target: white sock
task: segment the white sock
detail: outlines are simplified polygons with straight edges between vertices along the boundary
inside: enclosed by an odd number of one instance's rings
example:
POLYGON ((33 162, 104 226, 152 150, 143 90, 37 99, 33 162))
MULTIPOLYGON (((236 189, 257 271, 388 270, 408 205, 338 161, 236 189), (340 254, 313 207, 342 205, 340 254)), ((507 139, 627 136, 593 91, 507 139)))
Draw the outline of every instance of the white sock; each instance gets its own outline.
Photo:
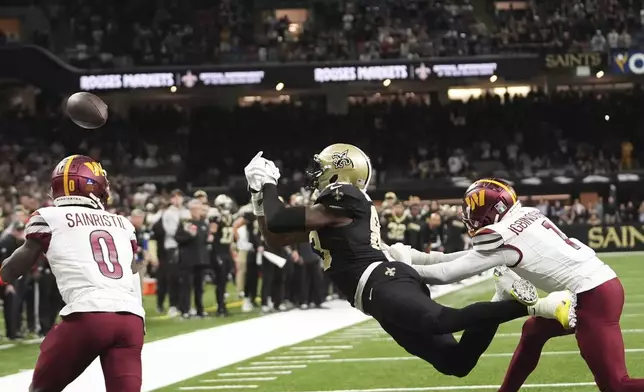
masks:
POLYGON ((533 316, 537 316, 543 312, 542 305, 545 298, 540 298, 535 305, 529 306, 527 306, 528 311, 529 315, 533 316))
POLYGON ((504 299, 500 293, 496 292, 490 301, 491 302, 499 302, 504 300, 504 299))

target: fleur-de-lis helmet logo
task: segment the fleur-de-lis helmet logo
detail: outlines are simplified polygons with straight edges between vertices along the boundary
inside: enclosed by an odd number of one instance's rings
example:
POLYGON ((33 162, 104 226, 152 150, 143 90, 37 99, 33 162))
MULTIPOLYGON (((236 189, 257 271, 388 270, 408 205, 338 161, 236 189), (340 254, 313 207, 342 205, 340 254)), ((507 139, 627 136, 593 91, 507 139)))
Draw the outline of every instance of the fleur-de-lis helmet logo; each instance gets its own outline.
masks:
POLYGON ((335 168, 340 169, 342 169, 348 167, 353 167, 354 165, 352 161, 348 156, 349 151, 348 149, 342 152, 334 152, 332 155, 332 162, 335 168))

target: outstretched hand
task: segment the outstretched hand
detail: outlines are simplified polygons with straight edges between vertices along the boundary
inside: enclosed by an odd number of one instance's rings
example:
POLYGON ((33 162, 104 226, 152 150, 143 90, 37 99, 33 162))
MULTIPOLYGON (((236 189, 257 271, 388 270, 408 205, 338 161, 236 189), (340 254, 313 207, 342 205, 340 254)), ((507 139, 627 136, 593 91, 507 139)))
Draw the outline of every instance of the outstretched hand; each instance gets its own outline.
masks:
POLYGON ((254 156, 244 170, 250 191, 259 192, 266 183, 270 183, 276 185, 280 177, 280 173, 274 162, 263 157, 263 151, 260 151, 254 156))

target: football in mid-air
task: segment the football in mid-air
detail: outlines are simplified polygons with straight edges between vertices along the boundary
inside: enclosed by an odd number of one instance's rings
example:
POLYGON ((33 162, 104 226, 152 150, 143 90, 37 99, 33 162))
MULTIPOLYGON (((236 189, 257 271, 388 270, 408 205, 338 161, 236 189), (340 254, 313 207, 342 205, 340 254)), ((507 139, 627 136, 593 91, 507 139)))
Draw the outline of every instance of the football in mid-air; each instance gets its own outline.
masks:
POLYGON ((70 96, 67 101, 67 112, 71 120, 80 127, 87 129, 95 129, 101 127, 106 123, 108 116, 108 107, 100 98, 93 94, 85 92, 79 92, 70 96))

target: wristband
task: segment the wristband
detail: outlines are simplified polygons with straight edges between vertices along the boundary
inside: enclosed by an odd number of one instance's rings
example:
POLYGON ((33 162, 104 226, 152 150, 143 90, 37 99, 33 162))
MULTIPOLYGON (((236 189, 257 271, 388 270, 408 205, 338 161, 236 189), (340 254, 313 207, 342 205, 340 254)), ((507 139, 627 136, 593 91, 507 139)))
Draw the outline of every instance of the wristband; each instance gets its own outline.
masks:
POLYGON ((253 212, 256 217, 264 216, 263 193, 260 190, 260 192, 255 192, 251 193, 251 203, 253 208, 253 212))

